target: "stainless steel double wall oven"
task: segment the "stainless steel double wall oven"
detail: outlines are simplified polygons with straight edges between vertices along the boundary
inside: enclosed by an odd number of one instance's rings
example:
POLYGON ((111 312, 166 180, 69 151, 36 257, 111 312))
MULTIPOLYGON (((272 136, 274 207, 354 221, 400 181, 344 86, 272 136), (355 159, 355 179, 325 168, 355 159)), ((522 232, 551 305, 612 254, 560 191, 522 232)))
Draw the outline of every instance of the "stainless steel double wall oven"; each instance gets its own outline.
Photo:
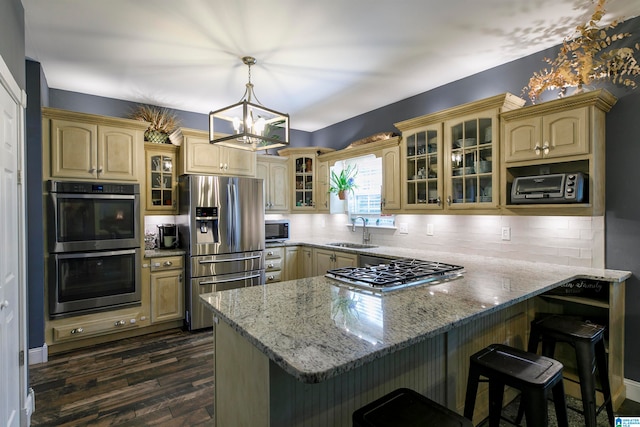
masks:
POLYGON ((49 316, 53 318, 81 314, 118 307, 139 304, 141 299, 140 276, 140 197, 139 184, 56 181, 48 181, 47 236, 49 253, 48 284, 49 316))

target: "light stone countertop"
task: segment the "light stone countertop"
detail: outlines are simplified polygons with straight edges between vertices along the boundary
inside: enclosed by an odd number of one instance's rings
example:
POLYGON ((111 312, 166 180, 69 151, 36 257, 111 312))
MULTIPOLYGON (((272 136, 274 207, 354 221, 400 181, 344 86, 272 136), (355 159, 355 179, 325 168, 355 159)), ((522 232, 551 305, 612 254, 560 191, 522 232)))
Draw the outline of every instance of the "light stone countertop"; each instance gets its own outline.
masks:
MULTIPOLYGON (((619 283, 629 278, 632 272, 624 271, 576 267, 391 247, 381 247, 364 251, 333 248, 339 251, 424 259, 465 266, 463 277, 436 285, 423 285, 391 292, 378 296, 351 290, 331 279, 322 276, 206 294, 200 297, 219 320, 225 322, 289 374, 306 383, 317 383, 483 316, 532 297, 575 279, 587 278, 619 283)), ((287 245, 303 245, 329 248, 323 244, 291 243, 287 245)))

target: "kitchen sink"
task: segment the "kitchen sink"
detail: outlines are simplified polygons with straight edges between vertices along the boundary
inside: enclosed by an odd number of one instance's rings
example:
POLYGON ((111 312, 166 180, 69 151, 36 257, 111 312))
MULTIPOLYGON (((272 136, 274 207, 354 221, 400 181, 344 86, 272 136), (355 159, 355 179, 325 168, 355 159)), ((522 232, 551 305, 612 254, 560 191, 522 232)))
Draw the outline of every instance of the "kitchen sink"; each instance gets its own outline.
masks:
POLYGON ((375 245, 367 244, 363 244, 347 242, 336 242, 334 243, 330 243, 327 245, 332 246, 341 247, 345 248, 362 249, 376 248, 379 246, 375 245))

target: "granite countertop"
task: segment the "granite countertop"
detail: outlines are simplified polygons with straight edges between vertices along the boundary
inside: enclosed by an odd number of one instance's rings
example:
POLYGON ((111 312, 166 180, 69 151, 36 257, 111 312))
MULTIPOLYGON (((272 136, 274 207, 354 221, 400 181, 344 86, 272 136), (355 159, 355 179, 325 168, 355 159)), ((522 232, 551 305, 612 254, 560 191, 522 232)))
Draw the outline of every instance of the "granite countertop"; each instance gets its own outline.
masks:
POLYGON ((153 258, 171 256, 182 256, 186 254, 186 250, 176 248, 174 249, 155 249, 145 250, 144 253, 145 258, 153 258))
MULTIPOLYGON (((620 283, 632 275, 626 271, 573 267, 477 256, 432 252, 392 247, 381 247, 364 251, 343 251, 401 257, 410 257, 461 265, 466 268, 463 277, 436 285, 423 285, 391 292, 380 296, 350 290, 331 279, 322 276, 206 294, 200 297, 219 320, 227 323, 289 374, 305 383, 317 383, 428 338, 442 333, 489 313, 520 302, 577 278, 588 278, 620 283)), ((326 247, 320 243, 312 246, 326 247)))

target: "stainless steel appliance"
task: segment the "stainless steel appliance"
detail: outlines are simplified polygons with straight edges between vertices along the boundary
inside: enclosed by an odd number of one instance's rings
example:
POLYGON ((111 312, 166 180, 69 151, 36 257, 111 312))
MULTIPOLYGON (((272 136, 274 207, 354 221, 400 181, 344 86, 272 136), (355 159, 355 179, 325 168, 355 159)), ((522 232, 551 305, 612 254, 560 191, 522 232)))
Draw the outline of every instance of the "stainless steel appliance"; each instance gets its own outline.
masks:
POLYGON ((265 220, 265 241, 270 243, 277 242, 282 242, 290 239, 289 230, 290 224, 289 220, 265 220))
POLYGON ((186 271, 186 313, 185 320, 189 330, 199 329, 212 326, 212 315, 200 301, 199 295, 211 292, 265 284, 264 252, 265 240, 263 191, 263 183, 261 179, 235 177, 184 175, 179 178, 180 213, 177 217, 179 239, 188 256, 186 271))
POLYGON ((56 181, 49 181, 48 226, 48 241, 49 251, 55 253, 129 248, 140 247, 140 239, 139 184, 133 184, 56 181))
POLYGON ((141 301, 139 210, 139 184, 54 181, 48 181, 49 192, 47 213, 48 280, 47 285, 49 316, 53 318, 82 314, 133 305, 139 305, 141 301))
POLYGON ((436 262, 405 258, 388 261, 382 264, 363 267, 347 267, 328 270, 326 276, 337 280, 351 287, 361 289, 375 293, 381 293, 427 283, 435 283, 453 279, 462 275, 465 269, 461 266, 436 262))
POLYGON ((157 243, 156 247, 160 249, 171 249, 177 247, 178 245, 177 227, 176 224, 164 224, 160 225, 157 225, 158 230, 157 239, 157 243))
POLYGON ((579 172, 575 173, 559 173, 543 175, 515 177, 511 189, 511 204, 556 203, 579 203, 586 202, 587 187, 588 179, 584 174, 579 172))

